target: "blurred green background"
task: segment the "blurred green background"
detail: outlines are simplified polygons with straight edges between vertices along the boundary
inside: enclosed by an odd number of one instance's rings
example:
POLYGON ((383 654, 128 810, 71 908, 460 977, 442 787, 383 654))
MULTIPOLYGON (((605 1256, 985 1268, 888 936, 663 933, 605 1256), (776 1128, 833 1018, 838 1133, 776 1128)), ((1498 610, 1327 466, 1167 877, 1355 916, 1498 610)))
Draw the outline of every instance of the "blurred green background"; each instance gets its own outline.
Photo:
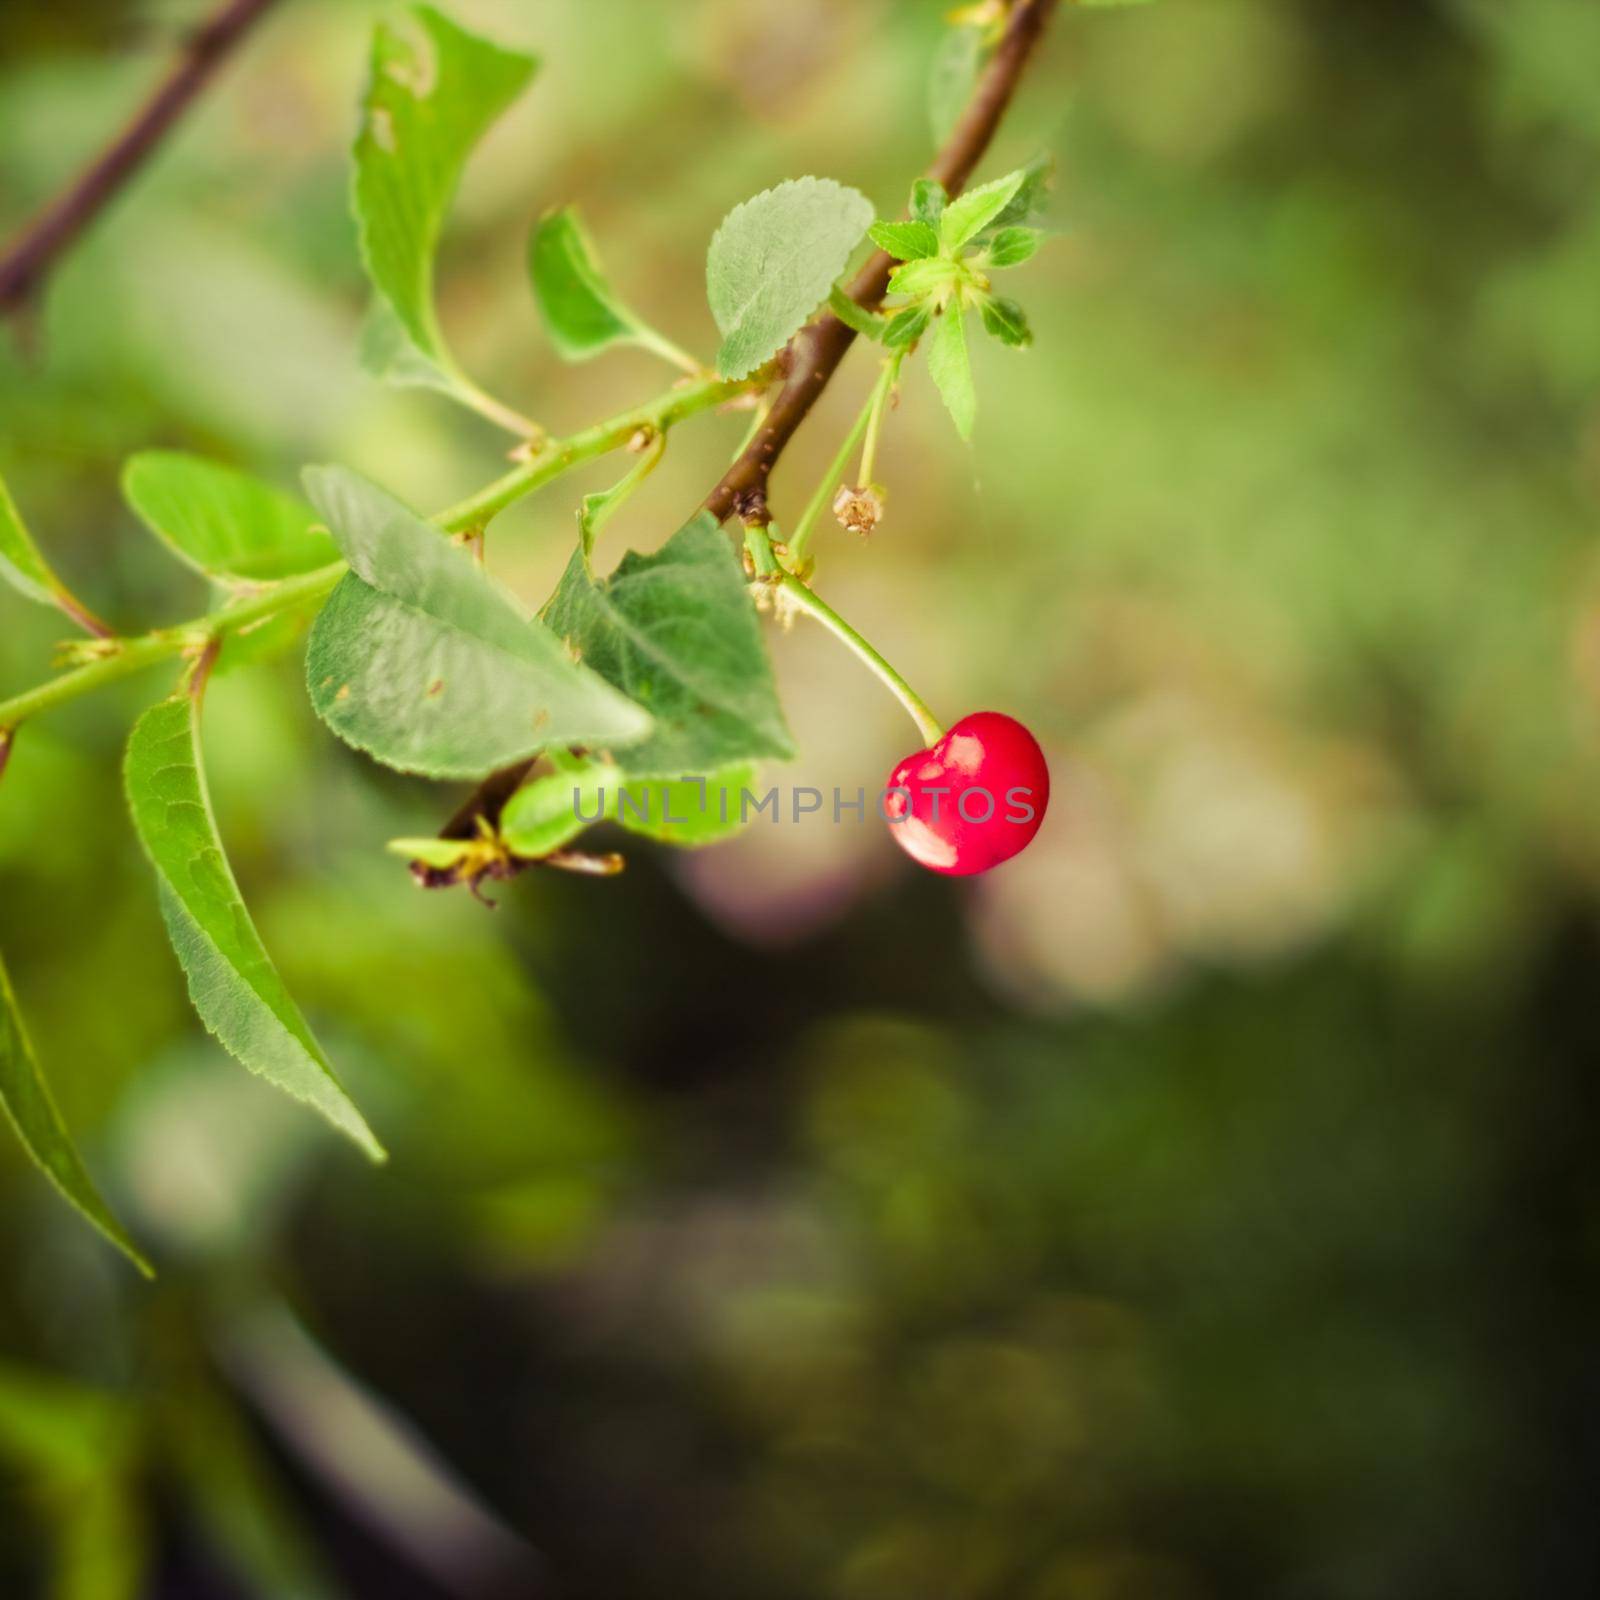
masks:
MULTIPOLYGON (((1587 0, 1173 0, 1147 9, 1063 12, 985 171, 1055 152, 1054 243, 1011 280, 1039 335, 1031 352, 981 349, 976 447, 962 450, 918 364, 883 445, 890 511, 870 543, 825 531, 817 584, 949 718, 988 705, 1025 717, 1052 754, 1054 810, 1026 856, 970 885, 919 876, 876 825, 768 825, 692 858, 639 847, 616 882, 527 874, 488 913, 463 894, 419 895, 381 841, 436 828, 456 794, 385 773, 334 742, 308 712, 295 656, 214 685, 205 742, 225 839, 269 947, 394 1156, 374 1171, 221 1053, 192 1017, 119 796, 119 746, 161 674, 29 726, 0 788, 0 944, 64 1111, 98 1177, 162 1268, 145 1286, 0 1142, 0 1593, 91 1600, 309 1596, 724 1600, 1169 1600, 1578 1594, 1600 1589, 1589 1486, 1600 1464, 1596 1338, 1600 627, 1600 7, 1587 0)), ((194 613, 206 600, 119 503, 120 458, 150 445, 196 449, 289 484, 306 461, 347 461, 429 509, 466 495, 502 467, 490 431, 436 395, 381 390, 355 361, 364 290, 346 209, 346 153, 375 5, 285 0, 170 147, 58 274, 26 352, 0 349, 0 472, 85 600, 129 630, 194 613)), ((558 429, 646 398, 663 379, 636 351, 562 369, 536 325, 520 255, 539 210, 576 200, 621 290, 680 343, 709 352, 703 248, 729 205, 784 176, 833 175, 893 212, 930 148, 924 97, 944 8, 930 0, 454 0, 452 15, 543 54, 542 77, 472 164, 440 264, 444 324, 473 374, 558 429)), ((56 190, 146 88, 193 5, 23 2, 0 6, 0 235, 56 190)), ((774 780, 870 787, 915 743, 899 709, 804 621, 774 645, 802 760, 774 780)), ((605 543, 658 544, 715 481, 745 419, 689 424, 605 543)), ((491 544, 497 570, 538 601, 567 559, 577 494, 615 477, 613 462, 508 513, 491 544)), ((858 352, 782 463, 775 504, 792 521, 872 381, 858 352)), ((0 594, 0 687, 40 678, 58 626, 0 594)))

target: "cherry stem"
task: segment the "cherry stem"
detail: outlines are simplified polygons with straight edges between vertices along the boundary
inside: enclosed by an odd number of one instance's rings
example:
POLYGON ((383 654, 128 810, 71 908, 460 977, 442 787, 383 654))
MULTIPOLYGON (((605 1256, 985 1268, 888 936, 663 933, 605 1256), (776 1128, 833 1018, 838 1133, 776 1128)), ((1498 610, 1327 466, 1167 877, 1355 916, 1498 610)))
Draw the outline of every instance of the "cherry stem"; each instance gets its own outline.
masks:
POLYGON ((871 489, 882 422, 897 379, 904 352, 897 352, 886 360, 869 402, 863 447, 857 482, 864 488, 871 489))
POLYGON ((916 724, 927 745, 931 747, 944 736, 944 729, 926 704, 895 669, 867 640, 815 594, 811 588, 791 574, 785 573, 778 581, 778 586, 796 606, 820 622, 864 662, 896 697, 916 724))
POLYGON ((797 567, 804 561, 811 537, 824 507, 829 504, 842 481, 852 455, 867 428, 875 407, 878 389, 877 385, 856 418, 821 480, 788 541, 791 564, 797 567))

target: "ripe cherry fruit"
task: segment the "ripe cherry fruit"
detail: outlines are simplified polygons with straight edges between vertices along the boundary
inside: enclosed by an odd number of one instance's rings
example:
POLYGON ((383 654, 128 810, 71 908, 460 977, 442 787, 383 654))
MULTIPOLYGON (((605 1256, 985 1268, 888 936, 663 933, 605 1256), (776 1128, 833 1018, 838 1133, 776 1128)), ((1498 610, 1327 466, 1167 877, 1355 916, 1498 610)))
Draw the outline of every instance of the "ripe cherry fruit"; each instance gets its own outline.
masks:
POLYGON ((1007 714, 979 711, 960 720, 933 745, 906 758, 892 772, 882 806, 895 841, 919 864, 941 874, 963 876, 984 872, 1020 853, 1039 831, 1049 799, 1049 773, 1041 748, 1027 728, 1007 714))

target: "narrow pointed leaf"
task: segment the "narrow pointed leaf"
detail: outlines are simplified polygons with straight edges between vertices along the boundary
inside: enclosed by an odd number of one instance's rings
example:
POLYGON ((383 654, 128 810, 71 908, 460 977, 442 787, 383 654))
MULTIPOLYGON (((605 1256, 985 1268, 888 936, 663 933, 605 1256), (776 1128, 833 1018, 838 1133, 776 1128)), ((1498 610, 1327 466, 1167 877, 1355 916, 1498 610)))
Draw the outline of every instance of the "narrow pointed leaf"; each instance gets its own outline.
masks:
POLYGON ((1005 229, 1029 223, 1044 212, 1055 176, 1056 167, 1054 157, 1048 154, 1037 155, 1022 170, 1022 181, 1016 192, 1003 208, 991 218, 982 232, 993 236, 1005 229))
POLYGON ((306 473, 308 492, 352 567, 313 627, 307 658, 308 689, 316 711, 341 738, 397 769, 438 777, 474 777, 534 753, 546 745, 635 743, 651 730, 651 717, 593 672, 575 662, 550 630, 533 618, 462 549, 378 487, 344 468, 322 468, 306 473))
POLYGON ((308 572, 338 559, 338 549, 306 503, 246 474, 190 454, 156 451, 134 455, 125 465, 122 482, 125 499, 144 524, 186 564, 205 575, 223 581, 264 582, 308 572))
POLYGON ((60 609, 76 623, 94 632, 109 632, 76 598, 44 559, 27 528, 4 480, 0 477, 0 579, 30 600, 60 609))
POLYGON ((940 221, 941 242, 946 249, 957 249, 981 232, 1003 212, 1023 187, 1029 174, 1025 168, 1019 170, 963 194, 948 205, 940 221))
POLYGON ((717 358, 718 371, 730 379, 745 376, 776 354, 825 298, 873 219, 873 206, 857 191, 826 179, 808 177, 782 183, 740 204, 728 214, 712 239, 707 260, 708 301, 723 339, 717 358))
POLYGON ((370 78, 355 146, 353 199, 362 255, 371 282, 392 316, 364 346, 368 358, 379 356, 408 382, 424 382, 420 368, 436 368, 439 386, 449 387, 456 369, 440 331, 433 296, 434 255, 442 225, 467 158, 486 130, 520 94, 538 66, 534 57, 499 47, 462 29, 429 5, 414 7, 402 29, 381 23, 374 32, 370 78))
POLYGON ((0 956, 0 1103, 28 1154, 70 1204, 108 1240, 123 1252, 147 1277, 153 1275, 150 1266, 97 1191, 73 1143, 42 1074, 25 1030, 4 962, 0 956))
POLYGON ((632 343, 678 360, 671 343, 630 310, 618 297, 606 279, 574 207, 552 211, 540 220, 530 240, 528 262, 533 290, 556 352, 569 361, 583 361, 619 343, 632 343))
POLYGON ((191 999, 204 1025, 248 1068, 314 1109, 376 1160, 384 1151, 342 1086, 276 970, 249 915, 220 843, 201 764, 197 699, 181 691, 143 714, 130 736, 124 767, 126 792, 136 832, 157 876, 161 909, 173 947, 186 974, 191 999))
POLYGON ((928 367, 961 437, 969 439, 975 420, 976 400, 965 333, 964 316, 959 300, 952 300, 938 319, 928 343, 928 367))
POLYGON ((45 560, 27 529, 3 479, 0 479, 0 578, 26 597, 42 604, 54 606, 63 586, 45 560))
POLYGON ((653 715, 656 729, 646 741, 604 741, 631 774, 644 777, 707 773, 739 761, 765 757, 789 758, 792 751, 757 618, 731 545, 708 513, 700 513, 650 556, 630 552, 608 579, 596 579, 576 553, 543 615, 549 626, 590 667, 653 715))

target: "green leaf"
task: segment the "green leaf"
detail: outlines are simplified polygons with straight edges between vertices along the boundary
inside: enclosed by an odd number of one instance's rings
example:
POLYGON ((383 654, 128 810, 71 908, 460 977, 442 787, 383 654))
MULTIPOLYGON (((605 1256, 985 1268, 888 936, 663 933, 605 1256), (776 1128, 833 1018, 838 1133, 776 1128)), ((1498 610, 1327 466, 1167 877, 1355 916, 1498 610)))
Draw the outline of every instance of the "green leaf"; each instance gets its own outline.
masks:
POLYGON ((938 293, 959 280, 965 270, 961 264, 942 256, 903 263, 892 271, 889 281, 890 293, 916 298, 938 293))
POLYGON ((338 550, 305 502, 245 474, 186 452, 151 451, 135 455, 124 464, 122 491, 133 512, 186 564, 204 575, 223 581, 264 582, 308 572, 338 559, 338 550))
POLYGON ((612 763, 588 762, 574 770, 541 776, 516 791, 501 817, 501 838, 515 856, 537 860, 566 845, 586 827, 603 819, 621 824, 627 830, 677 847, 690 848, 711 844, 739 832, 743 826, 740 794, 755 783, 756 767, 743 763, 703 778, 695 776, 664 780, 640 780, 612 763))
POLYGON ((1151 3, 1151 0, 1077 0, 1078 4, 1085 8, 1120 8, 1151 3))
POLYGON ((1039 154, 1022 169, 1022 182, 1010 201, 990 220, 985 231, 992 237, 1004 229, 1030 222, 1044 212, 1055 175, 1055 160, 1048 154, 1039 154))
POLYGON ((561 357, 572 362, 589 359, 615 344, 628 342, 654 351, 675 364, 695 367, 695 362, 640 319, 619 300, 604 277, 575 209, 568 207, 548 213, 537 225, 529 243, 528 265, 533 289, 552 341, 561 357))
POLYGON ((374 32, 370 76, 354 151, 354 205, 362 255, 370 280, 389 312, 364 341, 364 354, 400 380, 454 389, 464 386, 439 327, 433 296, 434 255, 443 222, 468 156, 482 135, 524 89, 537 67, 537 59, 489 43, 460 28, 431 6, 414 7, 405 31, 381 23, 374 32))
POLYGON ((151 1268, 97 1191, 73 1143, 43 1077, 26 1034, 4 961, 0 956, 0 1102, 28 1154, 72 1206, 135 1264, 145 1276, 154 1276, 151 1268))
POLYGON ((930 68, 927 92, 927 113, 933 142, 940 145, 950 132, 971 96, 986 54, 984 30, 970 26, 956 26, 948 29, 940 39, 930 68))
POLYGON ((699 848, 733 836, 744 828, 741 794, 755 786, 757 768, 747 762, 703 777, 697 775, 663 782, 641 783, 625 778, 623 788, 608 795, 608 804, 615 813, 615 819, 627 830, 679 848, 699 848))
POLYGON ((1032 333, 1022 308, 1015 300, 990 296, 980 302, 980 312, 985 329, 994 337, 1012 347, 1025 347, 1032 343, 1032 333))
POLYGON ((573 841, 586 827, 599 820, 605 806, 605 788, 618 782, 621 770, 608 763, 586 762, 572 770, 540 775, 522 786, 510 798, 501 815, 499 829, 502 841, 514 856, 527 860, 539 860, 573 841))
POLYGON ((52 607, 65 589, 41 554, 28 531, 4 481, 0 477, 0 578, 29 599, 52 607))
POLYGON ((701 512, 652 555, 628 554, 609 579, 596 580, 576 553, 544 613, 545 621, 587 665, 655 716, 656 730, 648 740, 562 740, 626 751, 625 768, 638 777, 662 777, 706 773, 743 760, 770 756, 785 759, 793 755, 757 618, 732 546, 710 514, 701 512))
POLYGON ((203 1023, 246 1067, 317 1111, 376 1160, 385 1153, 343 1087, 275 969, 246 908, 220 842, 201 765, 197 697, 181 691, 144 713, 130 735, 124 766, 126 792, 136 832, 158 878, 160 904, 170 939, 188 979, 190 997, 203 1023))
POLYGON ((401 770, 437 777, 474 777, 532 754, 549 743, 613 744, 638 741, 652 728, 649 715, 572 659, 548 628, 524 615, 519 605, 468 553, 372 483, 342 468, 321 468, 306 473, 308 491, 353 569, 333 593, 313 629, 307 656, 308 689, 316 711, 342 739, 401 770))
POLYGON ((733 208, 712 238, 707 263, 708 300, 723 340, 717 359, 718 372, 729 378, 744 377, 775 355, 823 301, 874 217, 872 205, 857 191, 830 180, 808 177, 782 183, 733 208))
POLYGON ((965 334, 964 316, 959 300, 952 300, 938 319, 928 346, 928 368, 962 439, 969 439, 975 420, 976 400, 965 334))
POLYGON ((933 226, 926 222, 913 220, 906 222, 875 222, 868 231, 873 242, 897 260, 910 261, 938 255, 940 245, 939 234, 933 226))
POLYGON ((1027 177, 1026 169, 1019 170, 967 192, 950 203, 941 218, 940 229, 941 242, 947 250, 956 250, 979 233, 1001 214, 1022 188, 1027 177))
POLYGON ((835 284, 830 293, 828 305, 836 317, 860 335, 875 340, 881 337, 886 323, 885 318, 864 308, 851 298, 839 285, 835 284))
POLYGON ((475 849, 476 841, 431 837, 403 837, 388 841, 385 849, 407 861, 418 861, 426 866, 442 870, 449 870, 464 861, 475 849))
POLYGON ((913 219, 937 227, 948 202, 947 193, 942 184, 935 179, 919 178, 913 183, 910 202, 910 211, 913 219))
POLYGON ((990 241, 985 252, 987 264, 990 268, 999 269, 1015 266, 1027 261, 1035 254, 1045 236, 1038 230, 1021 226, 1009 226, 996 232, 990 241))
POLYGON ((905 308, 892 317, 883 331, 882 342, 890 351, 907 349, 922 336, 932 318, 931 310, 925 305, 913 305, 905 308))

